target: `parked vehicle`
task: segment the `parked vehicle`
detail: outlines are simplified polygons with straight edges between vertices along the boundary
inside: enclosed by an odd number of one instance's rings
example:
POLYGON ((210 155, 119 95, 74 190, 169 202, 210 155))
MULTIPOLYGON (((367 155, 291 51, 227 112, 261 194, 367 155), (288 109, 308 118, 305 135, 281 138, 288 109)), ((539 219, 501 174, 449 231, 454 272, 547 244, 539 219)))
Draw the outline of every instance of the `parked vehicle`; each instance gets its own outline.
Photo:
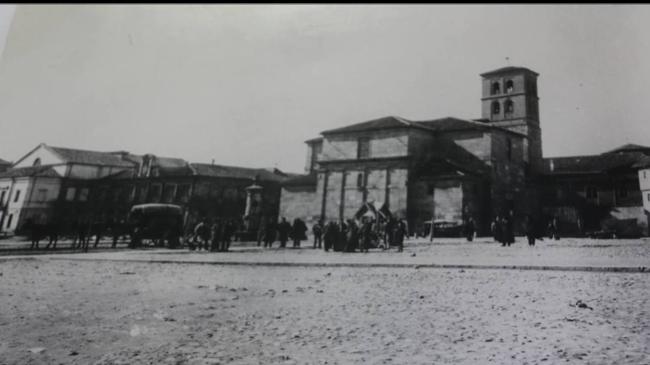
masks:
MULTIPOLYGON (((463 236, 463 230, 464 226, 462 221, 436 220, 434 222, 434 237, 459 237, 463 236)), ((426 237, 430 235, 431 221, 425 221, 423 229, 423 236, 426 237)))
POLYGON ((128 221, 131 228, 131 247, 138 247, 148 240, 155 246, 162 247, 176 248, 180 246, 180 241, 183 231, 183 212, 181 207, 177 205, 167 204, 142 204, 133 206, 129 214, 128 221))

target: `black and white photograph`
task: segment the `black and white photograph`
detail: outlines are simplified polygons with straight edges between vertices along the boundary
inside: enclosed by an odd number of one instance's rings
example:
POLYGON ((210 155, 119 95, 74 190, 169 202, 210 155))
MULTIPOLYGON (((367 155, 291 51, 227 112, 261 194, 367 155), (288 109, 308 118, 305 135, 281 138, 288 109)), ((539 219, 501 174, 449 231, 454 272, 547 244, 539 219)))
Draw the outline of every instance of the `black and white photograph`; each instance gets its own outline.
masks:
POLYGON ((351 364, 417 365, 424 364, 650 364, 650 4, 135 4, 0 4, 0 364, 346 365, 351 364))

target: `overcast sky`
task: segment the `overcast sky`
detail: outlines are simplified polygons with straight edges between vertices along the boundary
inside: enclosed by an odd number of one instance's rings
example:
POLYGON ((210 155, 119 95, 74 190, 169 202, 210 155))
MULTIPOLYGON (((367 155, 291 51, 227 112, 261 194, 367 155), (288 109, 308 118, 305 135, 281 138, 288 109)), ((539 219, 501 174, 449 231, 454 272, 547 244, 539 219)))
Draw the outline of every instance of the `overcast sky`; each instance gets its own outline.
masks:
MULTIPOLYGON (((194 162, 209 162, 256 167, 277 166, 284 170, 298 172, 304 168, 306 148, 303 142, 327 129, 389 115, 418 120, 449 116, 480 118, 480 73, 506 65, 505 56, 512 65, 525 66, 538 72, 544 156, 598 153, 625 143, 650 144, 650 7, 643 5, 519 5, 372 5, 156 5, 19 5, 15 10, 0 68, 0 158, 14 161, 42 141, 55 146, 102 150, 124 150, 185 158, 194 162)), ((0 38, 12 11, 0 8, 0 38)))

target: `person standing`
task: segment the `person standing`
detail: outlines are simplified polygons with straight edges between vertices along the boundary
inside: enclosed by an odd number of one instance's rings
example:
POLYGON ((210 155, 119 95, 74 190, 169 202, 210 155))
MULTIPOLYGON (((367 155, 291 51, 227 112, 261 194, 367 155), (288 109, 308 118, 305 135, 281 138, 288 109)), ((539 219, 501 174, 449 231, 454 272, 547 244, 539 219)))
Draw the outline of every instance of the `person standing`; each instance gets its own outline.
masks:
POLYGON ((534 220, 532 216, 533 215, 528 214, 525 221, 525 232, 528 242, 529 246, 534 246, 535 244, 535 227, 534 220))
POLYGON ((347 236, 344 248, 344 252, 355 252, 359 244, 359 229, 354 219, 349 219, 347 226, 347 236))
POLYGON ((508 247, 515 242, 514 233, 514 216, 512 211, 511 210, 507 216, 506 214, 505 222, 504 227, 505 225, 505 241, 508 247))
POLYGON ((369 252, 369 249, 372 237, 372 223, 369 219, 365 218, 364 219, 362 226, 362 241, 362 251, 366 253, 369 252))
POLYGON ((210 228, 210 251, 213 252, 218 251, 221 238, 221 221, 217 219, 216 218, 214 222, 210 228))
POLYGON ((207 250, 207 242, 205 242, 207 239, 208 233, 208 229, 207 224, 205 218, 204 218, 195 226, 194 233, 194 242, 198 242, 197 249, 200 251, 204 246, 207 250))
POLYGON ((558 227, 559 223, 557 217, 553 216, 550 222, 548 227, 549 233, 549 238, 552 239, 559 240, 558 227))
POLYGON ((320 249, 322 246, 322 234, 323 232, 322 221, 317 221, 312 227, 312 231, 314 238, 313 248, 316 249, 320 249))
POLYGON ((293 248, 300 248, 300 241, 306 239, 306 234, 307 228, 305 224, 300 218, 296 218, 293 223, 292 232, 292 237, 294 242, 293 244, 293 248))
POLYGON ((287 222, 286 218, 283 217, 279 225, 278 226, 278 234, 280 242, 280 248, 285 248, 288 240, 289 233, 291 230, 291 225, 287 222))
POLYGON ((465 234, 468 242, 472 242, 474 237, 475 231, 475 226, 474 221, 472 217, 469 217, 466 222, 465 227, 465 234))
POLYGON ((407 235, 407 226, 404 220, 399 220, 396 225, 393 237, 394 237, 394 242, 398 247, 398 252, 403 252, 404 242, 404 240, 407 235))
POLYGON ((498 214, 492 222, 490 226, 491 231, 493 238, 495 242, 500 242, 499 237, 499 226, 500 218, 498 214))
POLYGON ((324 236, 324 249, 327 253, 331 249, 333 249, 334 243, 339 235, 339 229, 337 223, 332 221, 327 224, 325 229, 324 236))
POLYGON ((221 243, 220 252, 227 252, 230 246, 232 238, 236 230, 236 223, 232 220, 227 220, 222 226, 221 243))
POLYGON ((265 249, 267 247, 271 248, 274 241, 275 241, 277 228, 275 223, 273 219, 269 219, 265 227, 264 236, 264 245, 265 249))

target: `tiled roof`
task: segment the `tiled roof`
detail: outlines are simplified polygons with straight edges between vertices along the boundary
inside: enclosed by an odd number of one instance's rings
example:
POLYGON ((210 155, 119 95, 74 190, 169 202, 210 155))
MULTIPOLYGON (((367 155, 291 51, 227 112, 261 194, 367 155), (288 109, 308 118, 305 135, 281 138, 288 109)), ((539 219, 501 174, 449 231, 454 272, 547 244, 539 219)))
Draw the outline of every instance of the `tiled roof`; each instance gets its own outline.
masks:
POLYGON ((68 162, 81 164, 98 165, 128 167, 134 166, 134 164, 121 158, 119 154, 104 152, 74 149, 58 147, 46 146, 60 156, 60 157, 68 162))
POLYGON ((612 150, 605 152, 608 153, 629 152, 645 152, 646 154, 650 154, 650 147, 636 144, 626 144, 612 150))
POLYGON ((36 176, 41 177, 61 177, 51 166, 29 166, 31 167, 16 168, 10 169, 0 173, 0 178, 28 177, 32 177, 36 176))
POLYGON ((265 169, 259 168, 250 168, 231 166, 209 164, 197 163, 192 163, 191 166, 194 170, 196 175, 200 176, 229 178, 242 179, 254 179, 258 175, 261 181, 272 181, 279 182, 284 180, 283 176, 274 173, 265 169))
POLYGON ((504 67, 494 70, 490 71, 480 74, 480 76, 487 76, 500 73, 513 72, 518 72, 523 71, 532 73, 536 75, 540 75, 538 73, 527 68, 523 67, 511 66, 506 66, 508 67, 504 67))
POLYGON ((598 155, 572 156, 568 157, 544 158, 543 169, 544 174, 552 175, 567 174, 586 174, 603 173, 617 169, 633 168, 639 163, 646 160, 647 156, 639 152, 629 152, 625 153, 606 153, 598 155))

